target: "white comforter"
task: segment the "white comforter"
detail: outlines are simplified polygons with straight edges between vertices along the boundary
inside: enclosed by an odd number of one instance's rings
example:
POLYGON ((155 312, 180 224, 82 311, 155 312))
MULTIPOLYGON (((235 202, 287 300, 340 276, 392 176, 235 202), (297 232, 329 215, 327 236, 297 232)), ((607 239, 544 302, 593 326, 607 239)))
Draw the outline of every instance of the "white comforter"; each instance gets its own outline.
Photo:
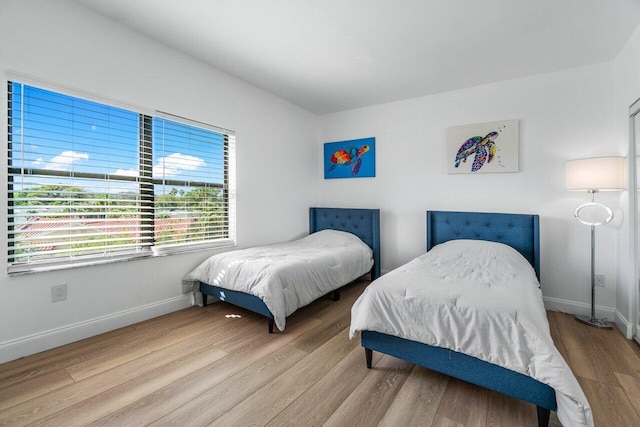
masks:
POLYGON ((431 251, 386 274, 370 284, 353 306, 350 333, 352 339, 357 331, 371 330, 463 353, 532 377, 555 388, 558 406, 557 416, 564 426, 593 426, 593 419, 589 404, 578 382, 563 358, 553 344, 538 282, 530 264, 513 248, 499 243, 467 240, 455 240, 435 246, 431 251))
POLYGON ((273 315, 276 327, 282 331, 285 327, 285 318, 299 308, 369 272, 373 264, 372 250, 356 236, 350 233, 333 230, 323 230, 292 242, 283 243, 227 252, 215 255, 206 260, 183 279, 183 286, 196 291, 199 282, 250 294, 261 298, 273 315))

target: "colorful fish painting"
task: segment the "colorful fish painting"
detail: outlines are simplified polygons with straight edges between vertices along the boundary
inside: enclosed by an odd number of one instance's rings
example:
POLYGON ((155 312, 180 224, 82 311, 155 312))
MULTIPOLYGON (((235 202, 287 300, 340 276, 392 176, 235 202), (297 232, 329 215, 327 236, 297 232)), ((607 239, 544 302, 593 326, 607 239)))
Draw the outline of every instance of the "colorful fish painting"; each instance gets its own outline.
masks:
POLYGON ((468 157, 475 154, 471 169, 472 173, 478 171, 486 162, 489 163, 494 159, 496 152, 496 145, 494 141, 499 135, 497 131, 492 131, 484 137, 479 136, 475 136, 466 140, 459 148, 455 158, 455 162, 454 166, 458 168, 461 162, 466 163, 468 157))

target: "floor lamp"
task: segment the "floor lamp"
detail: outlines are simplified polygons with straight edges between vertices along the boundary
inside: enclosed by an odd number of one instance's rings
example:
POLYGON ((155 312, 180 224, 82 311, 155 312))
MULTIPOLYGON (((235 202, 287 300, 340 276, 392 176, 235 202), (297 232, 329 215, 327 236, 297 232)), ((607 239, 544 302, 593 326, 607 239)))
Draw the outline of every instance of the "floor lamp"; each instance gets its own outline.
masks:
POLYGON ((591 228, 591 309, 590 316, 575 316, 578 321, 598 328, 611 329, 612 325, 608 320, 595 318, 595 227, 609 223, 614 217, 613 211, 606 205, 595 202, 595 194, 600 191, 618 191, 624 189, 624 157, 600 157, 585 159, 573 160, 566 163, 566 185, 568 190, 586 191, 591 194, 591 201, 576 208, 574 215, 577 220, 591 228), (591 217, 585 213, 591 210, 605 211, 606 217, 601 216, 591 217))

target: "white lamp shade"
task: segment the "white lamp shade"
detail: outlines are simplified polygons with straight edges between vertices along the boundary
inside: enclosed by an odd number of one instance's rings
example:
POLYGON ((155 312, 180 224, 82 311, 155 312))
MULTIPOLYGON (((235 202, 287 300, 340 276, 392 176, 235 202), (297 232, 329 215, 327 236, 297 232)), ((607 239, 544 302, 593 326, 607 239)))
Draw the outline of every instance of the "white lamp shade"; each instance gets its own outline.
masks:
POLYGON ((567 190, 586 190, 608 191, 623 190, 625 182, 624 161, 624 157, 599 157, 584 159, 574 160, 566 162, 566 186, 567 190))

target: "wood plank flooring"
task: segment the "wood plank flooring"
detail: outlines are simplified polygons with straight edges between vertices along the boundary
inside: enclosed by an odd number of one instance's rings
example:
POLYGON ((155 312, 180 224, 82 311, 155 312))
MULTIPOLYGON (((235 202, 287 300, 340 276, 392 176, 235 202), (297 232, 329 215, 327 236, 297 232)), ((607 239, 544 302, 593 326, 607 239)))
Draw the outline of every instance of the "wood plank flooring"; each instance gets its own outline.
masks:
MULTIPOLYGON (((535 406, 384 355, 374 353, 374 369, 366 370, 364 352, 357 341, 348 339, 351 306, 369 282, 362 279, 343 288, 340 301, 323 298, 299 310, 287 319, 286 332, 268 334, 265 318, 224 303, 186 309, 51 350, 0 365, 0 426, 42 425, 47 426, 245 426, 249 425, 406 426, 537 426, 535 406)), ((572 368, 590 401, 597 426, 640 426, 640 348, 635 342, 626 340, 617 330, 609 331, 591 328, 574 320, 571 315, 548 311, 552 335, 558 348, 572 368)), ((550 425, 560 425, 553 412, 550 425)))

